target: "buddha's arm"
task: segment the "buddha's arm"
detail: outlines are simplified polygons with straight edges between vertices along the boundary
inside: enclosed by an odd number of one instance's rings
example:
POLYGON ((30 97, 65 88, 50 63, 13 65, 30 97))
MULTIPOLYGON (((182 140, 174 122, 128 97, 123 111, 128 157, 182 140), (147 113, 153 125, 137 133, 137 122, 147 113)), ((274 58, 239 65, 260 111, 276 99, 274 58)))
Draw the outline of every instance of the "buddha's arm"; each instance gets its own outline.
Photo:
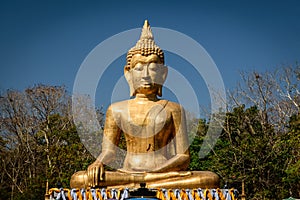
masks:
POLYGON ((188 167, 190 158, 189 159, 189 155, 185 154, 177 154, 162 165, 153 170, 152 172, 161 172, 178 171, 184 171, 188 167))
POLYGON ((120 139, 121 129, 119 128, 115 119, 116 118, 118 117, 117 114, 114 115, 112 106, 110 106, 107 111, 106 115, 106 119, 104 128, 104 132, 102 146, 102 151, 101 153, 97 159, 98 160, 102 163, 107 164, 109 163, 115 158, 116 148, 118 145, 120 139))
POLYGON ((177 171, 186 170, 188 166, 190 161, 188 140, 186 126, 186 122, 184 110, 179 108, 172 112, 172 115, 175 133, 175 147, 176 155, 171 158, 166 162, 162 165, 158 167, 154 170, 154 172, 158 172, 177 171))
POLYGON ((112 107, 110 106, 107 111, 106 115, 106 119, 105 123, 103 140, 102 145, 102 152, 96 160, 96 161, 89 166, 87 170, 89 185, 93 187, 99 185, 99 181, 103 181, 104 167, 102 165, 107 164, 113 160, 115 153, 115 149, 118 143, 120 138, 120 134, 121 130, 118 127, 113 115, 112 107))

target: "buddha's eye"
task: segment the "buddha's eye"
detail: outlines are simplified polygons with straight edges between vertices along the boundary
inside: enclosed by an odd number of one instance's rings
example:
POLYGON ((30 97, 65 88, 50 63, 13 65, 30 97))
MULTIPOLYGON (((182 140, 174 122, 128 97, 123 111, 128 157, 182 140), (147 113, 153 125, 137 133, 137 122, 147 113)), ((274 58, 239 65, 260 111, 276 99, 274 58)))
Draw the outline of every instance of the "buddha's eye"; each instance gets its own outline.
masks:
POLYGON ((133 69, 136 71, 142 71, 143 69, 143 64, 141 63, 137 63, 133 69))
POLYGON ((154 62, 152 62, 150 63, 148 69, 149 67, 149 70, 153 71, 157 71, 158 69, 158 64, 154 62))

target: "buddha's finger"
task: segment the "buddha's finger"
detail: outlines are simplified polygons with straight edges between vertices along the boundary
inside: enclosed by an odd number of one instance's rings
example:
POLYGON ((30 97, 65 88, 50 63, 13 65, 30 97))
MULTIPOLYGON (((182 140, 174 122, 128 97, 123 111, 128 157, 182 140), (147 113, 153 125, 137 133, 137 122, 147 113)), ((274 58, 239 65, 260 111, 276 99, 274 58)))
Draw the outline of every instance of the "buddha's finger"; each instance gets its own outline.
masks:
POLYGON ((89 177, 90 187, 93 187, 93 169, 92 167, 89 171, 89 177))
POLYGON ((100 167, 100 177, 99 177, 101 182, 102 181, 104 180, 103 175, 104 177, 104 168, 102 164, 100 167))
POLYGON ((92 185, 91 180, 91 170, 89 169, 87 170, 88 180, 88 184, 91 188, 92 185))
POLYGON ((93 179, 93 187, 95 187, 96 179, 97 178, 96 173, 96 169, 98 168, 94 167, 93 170, 93 175, 92 173, 93 179))
POLYGON ((87 170, 88 181, 88 185, 91 186, 91 181, 90 174, 90 170, 87 170))
POLYGON ((99 172, 99 167, 96 167, 95 174, 95 186, 98 186, 98 182, 99 172))

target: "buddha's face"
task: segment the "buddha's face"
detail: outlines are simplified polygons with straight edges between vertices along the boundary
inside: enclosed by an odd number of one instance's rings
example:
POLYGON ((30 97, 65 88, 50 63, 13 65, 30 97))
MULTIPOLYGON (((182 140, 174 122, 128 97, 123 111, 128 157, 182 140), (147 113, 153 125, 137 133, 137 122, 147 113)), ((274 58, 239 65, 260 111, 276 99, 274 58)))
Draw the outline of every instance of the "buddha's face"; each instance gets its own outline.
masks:
POLYGON ((166 78, 167 73, 167 69, 160 61, 157 55, 153 54, 154 55, 144 56, 140 54, 137 54, 132 57, 131 66, 130 68, 125 68, 125 76, 129 84, 132 96, 139 93, 147 95, 151 94, 155 94, 160 95, 159 92, 166 78))

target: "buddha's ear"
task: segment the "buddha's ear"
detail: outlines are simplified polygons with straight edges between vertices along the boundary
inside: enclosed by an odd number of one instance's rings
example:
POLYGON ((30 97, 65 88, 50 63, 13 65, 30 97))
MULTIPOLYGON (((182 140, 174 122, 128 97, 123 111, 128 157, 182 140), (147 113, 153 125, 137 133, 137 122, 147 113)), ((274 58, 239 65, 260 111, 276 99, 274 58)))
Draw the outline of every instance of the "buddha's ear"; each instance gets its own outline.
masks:
POLYGON ((164 83, 167 77, 168 71, 168 67, 164 65, 162 67, 162 85, 164 83))
POLYGON ((158 83, 158 88, 157 95, 161 97, 162 95, 162 86, 164 83, 167 77, 168 71, 168 70, 167 66, 162 65, 161 71, 162 77, 161 75, 161 80, 159 82, 161 83, 158 83))
POLYGON ((158 85, 158 89, 157 94, 160 98, 162 95, 162 85, 158 85))
POLYGON ((130 91, 130 96, 135 96, 135 91, 133 85, 132 78, 132 74, 129 67, 126 65, 124 68, 124 75, 128 83, 130 91))

